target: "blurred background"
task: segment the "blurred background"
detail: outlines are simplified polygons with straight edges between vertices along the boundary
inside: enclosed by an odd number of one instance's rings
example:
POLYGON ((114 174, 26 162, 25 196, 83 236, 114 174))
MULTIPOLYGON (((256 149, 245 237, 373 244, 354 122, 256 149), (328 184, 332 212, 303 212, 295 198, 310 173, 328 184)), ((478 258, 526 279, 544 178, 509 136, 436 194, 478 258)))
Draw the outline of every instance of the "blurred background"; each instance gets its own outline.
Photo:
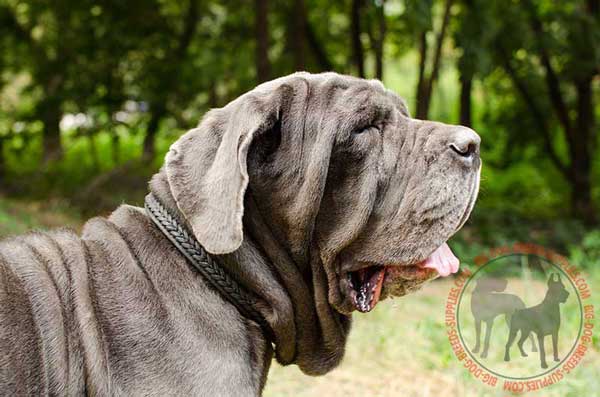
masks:
MULTIPOLYGON (((260 82, 297 71, 333 71, 380 80, 407 100, 413 116, 470 126, 482 136, 483 177, 479 201, 470 222, 450 243, 467 268, 484 249, 523 240, 551 247, 584 269, 600 295, 600 169, 598 117, 600 113, 600 2, 596 0, 241 0, 220 1, 206 0, 57 0, 0 0, 0 237, 35 228, 69 226, 78 229, 88 216, 107 214, 122 202, 141 204, 149 177, 158 169, 170 144, 188 128, 194 127, 208 109, 222 106, 260 82)), ((368 322, 359 317, 346 362, 330 376, 316 380, 305 378, 294 369, 274 368, 266 395, 314 395, 321 391, 334 395, 484 395, 493 392, 471 379, 452 357, 443 329, 443 300, 450 284, 437 281, 416 295, 377 308, 368 322)), ((580 371, 543 395, 600 395, 599 379, 591 371, 584 382, 580 371)), ((598 338, 588 368, 600 366, 598 338)))

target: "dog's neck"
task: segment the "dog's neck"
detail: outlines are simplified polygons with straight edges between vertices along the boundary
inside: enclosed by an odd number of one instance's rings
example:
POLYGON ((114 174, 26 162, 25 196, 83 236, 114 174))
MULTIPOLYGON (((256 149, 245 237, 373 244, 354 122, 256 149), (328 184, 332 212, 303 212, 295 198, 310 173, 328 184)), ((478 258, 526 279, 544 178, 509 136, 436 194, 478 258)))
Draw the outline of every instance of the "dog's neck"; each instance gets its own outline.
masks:
POLYGON ((559 307, 560 303, 559 299, 556 295, 556 294, 548 290, 541 304, 543 306, 548 307, 552 307, 557 312, 559 311, 559 307))
MULTIPOLYGON (((350 319, 337 313, 328 305, 315 305, 316 299, 327 301, 327 294, 315 287, 317 283, 322 286, 328 283, 316 250, 309 250, 306 255, 311 258, 308 264, 297 264, 281 245, 268 227, 255 207, 251 195, 247 193, 244 220, 244 240, 240 248, 230 254, 218 256, 219 261, 237 282, 260 298, 258 309, 270 325, 275 337, 275 350, 278 361, 283 364, 297 363, 306 374, 316 375, 326 373, 340 363, 343 354, 350 323, 350 319)), ((170 189, 164 170, 154 176, 150 184, 150 191, 176 219, 190 230, 190 226, 179 209, 170 189)))

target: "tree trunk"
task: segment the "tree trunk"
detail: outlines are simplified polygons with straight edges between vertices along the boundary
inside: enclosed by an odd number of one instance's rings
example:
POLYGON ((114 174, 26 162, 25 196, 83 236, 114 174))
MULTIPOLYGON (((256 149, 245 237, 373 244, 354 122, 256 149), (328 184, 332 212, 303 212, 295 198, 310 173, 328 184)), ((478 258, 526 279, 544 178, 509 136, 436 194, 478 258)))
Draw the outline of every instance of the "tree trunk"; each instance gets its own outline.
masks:
POLYGON ((295 71, 304 71, 306 68, 306 54, 305 50, 306 44, 306 25, 307 17, 304 0, 295 0, 294 5, 290 19, 290 34, 289 43, 293 58, 295 71))
POLYGON ((154 159, 156 154, 155 141, 156 136, 159 130, 161 120, 162 120, 166 113, 166 109, 160 105, 152 111, 151 118, 148 124, 145 137, 144 137, 142 158, 143 162, 148 163, 152 162, 154 159))
POLYGON ((1 137, 0 138, 0 189, 1 191, 1 187, 5 185, 6 170, 6 166, 4 152, 4 142, 5 138, 1 137))
POLYGON ((46 97, 42 104, 41 119, 44 125, 43 134, 43 160, 46 165, 49 162, 59 160, 62 156, 63 152, 61 143, 60 128, 60 121, 62 116, 62 112, 60 106, 60 102, 51 97, 46 97))
POLYGON ((384 46, 386 31, 385 6, 385 0, 381 0, 381 5, 377 9, 378 31, 378 36, 375 42, 375 74, 376 78, 382 81, 383 79, 383 72, 384 50, 384 46))
MULTIPOLYGON (((62 101, 60 93, 63 83, 63 76, 59 73, 50 72, 43 77, 43 82, 44 96, 38 106, 37 112, 44 125, 43 134, 43 160, 44 164, 53 161, 59 160, 63 153, 60 134, 60 123, 62 116, 62 101)), ((47 67, 49 71, 57 70, 60 66, 55 63, 50 63, 47 67)))
MULTIPOLYGON (((576 119, 574 123, 571 117, 571 112, 561 90, 559 74, 554 70, 549 51, 546 46, 548 34, 544 31, 544 26, 537 13, 536 6, 532 1, 528 0, 525 4, 529 11, 530 25, 537 41, 540 62, 544 71, 544 78, 548 91, 549 99, 555 114, 563 129, 570 156, 567 179, 571 186, 571 211, 573 216, 588 224, 595 224, 597 220, 592 201, 592 184, 591 180, 592 168, 592 152, 590 148, 595 142, 595 126, 592 87, 594 76, 597 70, 592 69, 587 76, 575 81, 575 87, 577 92, 576 119)), ((594 8, 588 6, 588 12, 593 12, 594 8)))
POLYGON ((120 138, 116 131, 113 131, 111 135, 111 149, 113 165, 115 168, 120 162, 120 138))
POLYGON ((270 79, 270 64, 268 56, 269 40, 268 15, 268 0, 255 0, 255 20, 256 54, 255 52, 256 60, 256 68, 257 82, 260 83, 270 79))
POLYGON ((351 13, 351 29, 352 51, 353 62, 356 68, 359 77, 363 78, 365 77, 364 58, 364 52, 361 40, 361 25, 360 27, 361 9, 363 0, 352 0, 351 13))
POLYGON ((578 219, 582 219, 585 223, 590 225, 596 223, 597 219, 592 200, 592 183, 591 179, 592 169, 592 151, 591 147, 595 141, 595 122, 592 89, 593 74, 587 78, 576 82, 577 96, 577 133, 570 151, 571 152, 572 188, 572 200, 571 205, 573 215, 578 219))
POLYGON ((422 31, 419 37, 419 59, 418 76, 418 80, 415 99, 416 99, 416 111, 417 119, 424 112, 423 107, 425 102, 423 97, 425 93, 424 87, 426 83, 426 65, 428 46, 426 38, 426 31, 422 31))
POLYGON ((429 77, 425 79, 425 83, 423 88, 422 97, 420 101, 421 105, 418 109, 416 117, 419 119, 427 119, 434 85, 438 77, 441 60, 441 54, 446 33, 450 18, 450 14, 453 0, 446 0, 441 28, 437 36, 436 48, 435 49, 431 73, 429 77))
POLYGON ((471 127, 472 125, 472 121, 471 117, 472 111, 472 103, 471 99, 472 89, 473 76, 471 75, 461 74, 460 79, 461 86, 460 99, 460 107, 459 111, 460 115, 460 124, 464 126, 471 127))
POLYGON ((186 56, 189 47, 195 34, 198 22, 198 4, 197 0, 191 0, 189 6, 185 19, 183 32, 178 39, 178 43, 174 50, 171 52, 171 56, 166 57, 168 63, 163 65, 164 71, 162 86, 157 95, 151 102, 151 116, 143 143, 142 161, 146 162, 150 162, 154 160, 156 152, 155 147, 155 139, 159 129, 161 120, 166 116, 167 108, 168 95, 174 92, 178 84, 177 75, 178 71, 186 56))

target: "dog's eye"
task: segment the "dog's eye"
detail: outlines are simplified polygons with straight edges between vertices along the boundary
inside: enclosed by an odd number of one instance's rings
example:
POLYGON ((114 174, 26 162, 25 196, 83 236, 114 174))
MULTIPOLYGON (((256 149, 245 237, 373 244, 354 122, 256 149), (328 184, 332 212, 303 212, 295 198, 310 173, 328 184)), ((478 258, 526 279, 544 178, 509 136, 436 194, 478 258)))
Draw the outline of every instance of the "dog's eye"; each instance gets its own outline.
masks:
POLYGON ((357 129, 354 133, 355 135, 368 133, 369 132, 378 132, 380 131, 380 127, 376 125, 371 125, 357 129))

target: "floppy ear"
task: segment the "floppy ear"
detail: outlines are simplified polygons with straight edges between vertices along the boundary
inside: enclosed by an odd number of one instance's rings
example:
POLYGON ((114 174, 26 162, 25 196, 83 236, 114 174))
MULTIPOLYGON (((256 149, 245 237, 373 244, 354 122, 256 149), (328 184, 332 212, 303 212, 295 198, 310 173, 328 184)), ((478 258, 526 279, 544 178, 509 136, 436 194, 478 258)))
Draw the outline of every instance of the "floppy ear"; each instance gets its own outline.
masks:
POLYGON ((233 252, 241 245, 243 238, 242 224, 244 195, 248 184, 248 175, 246 162, 248 150, 256 137, 272 128, 279 116, 284 89, 278 89, 266 92, 251 92, 240 97, 223 108, 210 111, 203 119, 198 127, 188 132, 172 145, 166 157, 165 167, 170 189, 179 209, 191 227, 196 238, 210 254, 223 254, 233 252))

